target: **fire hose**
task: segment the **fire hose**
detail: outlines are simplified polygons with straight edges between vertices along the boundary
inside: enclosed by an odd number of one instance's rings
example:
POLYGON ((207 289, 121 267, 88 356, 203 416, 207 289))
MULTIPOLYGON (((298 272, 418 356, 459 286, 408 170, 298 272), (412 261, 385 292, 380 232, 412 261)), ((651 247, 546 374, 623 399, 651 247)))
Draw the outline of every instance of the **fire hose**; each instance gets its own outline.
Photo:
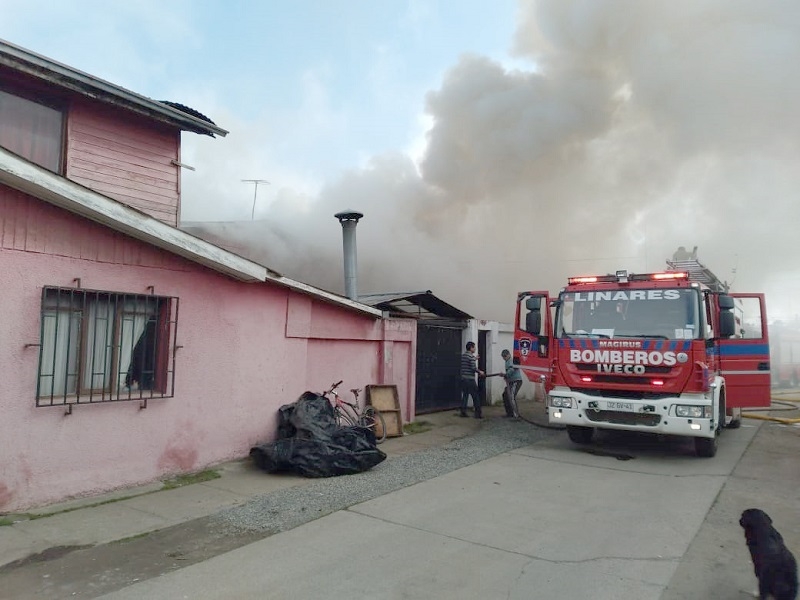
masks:
POLYGON ((800 400, 788 399, 783 399, 779 400, 773 397, 771 406, 767 408, 746 410, 742 410, 742 416, 746 418, 776 422, 788 425, 792 425, 800 423, 800 418, 785 418, 774 416, 759 414, 763 412, 780 411, 789 411, 798 410, 799 407, 794 404, 800 404, 800 400))

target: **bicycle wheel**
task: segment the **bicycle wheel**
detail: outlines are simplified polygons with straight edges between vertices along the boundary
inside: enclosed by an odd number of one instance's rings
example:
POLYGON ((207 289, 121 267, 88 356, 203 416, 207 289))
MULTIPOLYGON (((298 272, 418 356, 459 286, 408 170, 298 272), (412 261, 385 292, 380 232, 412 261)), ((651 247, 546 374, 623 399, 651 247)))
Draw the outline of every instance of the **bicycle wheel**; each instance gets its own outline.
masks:
POLYGON ((335 414, 336 421, 340 427, 350 427, 359 425, 351 415, 346 411, 337 405, 334 410, 335 414))
POLYGON ((366 406, 361 417, 361 425, 368 428, 374 433, 377 445, 381 443, 386 439, 386 429, 385 420, 382 414, 378 410, 371 406, 366 406))

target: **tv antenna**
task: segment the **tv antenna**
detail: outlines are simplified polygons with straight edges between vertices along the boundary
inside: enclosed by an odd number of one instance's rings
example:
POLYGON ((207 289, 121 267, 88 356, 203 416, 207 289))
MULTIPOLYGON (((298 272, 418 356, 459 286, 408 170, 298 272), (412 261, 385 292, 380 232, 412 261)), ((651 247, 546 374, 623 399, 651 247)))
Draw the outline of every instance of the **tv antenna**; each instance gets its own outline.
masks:
POLYGON ((257 196, 258 185, 263 184, 270 185, 269 181, 261 179, 243 179, 242 182, 254 184, 254 196, 252 209, 251 214, 251 221, 254 220, 254 213, 256 204, 257 196))

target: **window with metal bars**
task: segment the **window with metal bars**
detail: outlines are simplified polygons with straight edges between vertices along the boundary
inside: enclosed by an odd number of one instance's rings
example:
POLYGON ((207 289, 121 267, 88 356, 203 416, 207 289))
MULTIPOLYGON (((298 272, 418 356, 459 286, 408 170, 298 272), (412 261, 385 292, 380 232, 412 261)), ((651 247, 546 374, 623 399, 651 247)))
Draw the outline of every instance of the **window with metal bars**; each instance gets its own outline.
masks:
POLYGON ((174 358, 179 298, 53 287, 43 287, 41 304, 41 332, 36 406, 68 405, 172 397, 174 389, 174 358))

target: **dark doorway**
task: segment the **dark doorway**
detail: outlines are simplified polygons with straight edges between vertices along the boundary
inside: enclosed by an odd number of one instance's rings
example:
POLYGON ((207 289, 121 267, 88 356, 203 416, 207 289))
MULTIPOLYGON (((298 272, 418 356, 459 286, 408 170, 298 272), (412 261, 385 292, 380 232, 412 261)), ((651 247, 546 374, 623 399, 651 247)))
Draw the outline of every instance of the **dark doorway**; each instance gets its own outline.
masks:
POLYGON ((417 376, 415 409, 417 413, 433 412, 460 407, 459 377, 462 348, 462 328, 436 326, 419 322, 417 330, 417 362, 416 366, 417 376))
MULTIPOLYGON (((486 373, 487 360, 486 362, 487 337, 488 331, 482 330, 478 332, 478 340, 477 347, 479 355, 478 360, 478 368, 485 373, 486 373)), ((478 384, 479 396, 482 406, 486 406, 486 379, 483 377, 478 377, 477 382, 478 384)))

